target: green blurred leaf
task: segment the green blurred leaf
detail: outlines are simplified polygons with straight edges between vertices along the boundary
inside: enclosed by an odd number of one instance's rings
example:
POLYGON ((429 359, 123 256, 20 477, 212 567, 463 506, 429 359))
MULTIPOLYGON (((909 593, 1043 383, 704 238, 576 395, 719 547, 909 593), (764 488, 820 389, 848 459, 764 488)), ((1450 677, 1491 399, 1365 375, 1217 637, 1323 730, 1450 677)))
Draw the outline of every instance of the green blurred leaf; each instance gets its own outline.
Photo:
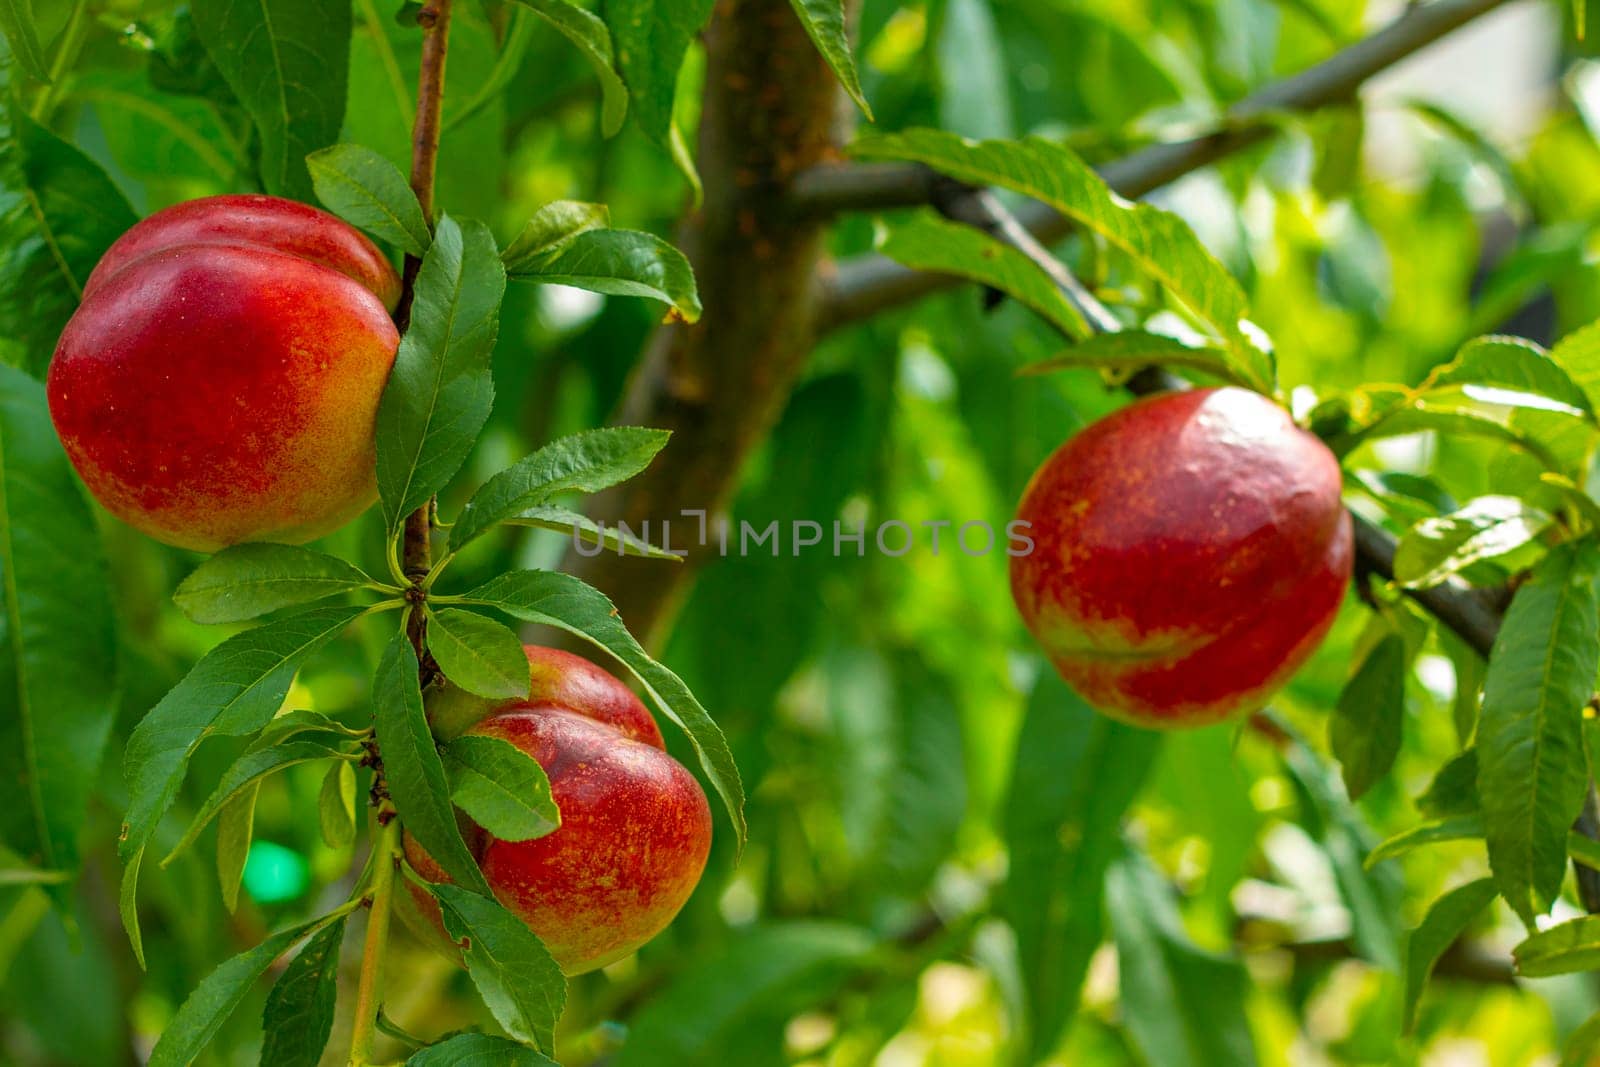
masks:
POLYGON ((1489 658, 1478 732, 1478 780, 1492 872, 1502 894, 1528 926, 1557 896, 1566 868, 1565 836, 1582 806, 1588 775, 1581 730, 1582 709, 1594 689, 1596 661, 1600 661, 1600 606, 1596 600, 1593 545, 1570 543, 1553 549, 1516 593, 1489 658))
POLYGON ((1521 338, 1491 335, 1474 339, 1462 346, 1454 360, 1432 372, 1418 389, 1422 392, 1451 385, 1472 384, 1495 387, 1545 397, 1593 416, 1595 409, 1588 397, 1566 370, 1538 345, 1521 338))
POLYGON ((253 985, 281 955, 302 939, 342 919, 356 905, 350 904, 330 914, 276 933, 252 948, 231 958, 209 974, 186 999, 163 1031, 150 1056, 149 1067, 187 1067, 192 1064, 248 993, 253 985))
POLYGON ((1193 345, 1172 337, 1135 330, 1093 335, 1051 358, 1024 366, 1018 373, 1025 375, 1040 375, 1068 369, 1089 368, 1131 373, 1150 366, 1189 368, 1227 380, 1234 380, 1227 354, 1218 348, 1206 345, 1193 345))
POLYGON ((1237 284, 1178 217, 1144 204, 1130 204, 1114 194, 1100 177, 1067 147, 1034 136, 1013 142, 995 141, 973 142, 938 130, 914 129, 894 134, 870 136, 857 141, 851 150, 859 157, 914 160, 967 182, 1000 185, 1042 200, 1126 253, 1210 326, 1228 353, 1235 376, 1270 394, 1276 381, 1273 360, 1248 331, 1245 299, 1237 284))
POLYGON ((1329 724, 1330 747, 1341 765, 1346 788, 1352 800, 1358 798, 1390 772, 1400 748, 1405 708, 1406 649, 1404 640, 1392 631, 1378 642, 1364 657, 1341 692, 1329 724))
POLYGON ((533 215, 514 239, 500 254, 509 274, 515 276, 522 267, 552 253, 582 232, 609 227, 609 210, 605 205, 578 201, 560 200, 544 205, 533 215))
POLYGON ((1076 1010, 1091 957, 1103 939, 1104 873, 1121 848, 1121 819, 1148 776, 1161 744, 1161 735, 1127 726, 1098 714, 1049 671, 1036 683, 1017 742, 1004 819, 1004 833, 1009 857, 1008 874, 1000 899, 1002 914, 1015 932, 1029 1016, 1027 1046, 1036 1058, 1053 1049, 1076 1010))
POLYGON ((476 613, 453 608, 429 611, 427 636, 428 648, 449 680, 469 692, 492 698, 527 697, 530 687, 529 664, 520 639, 506 625, 476 613))
POLYGON ((827 62, 844 89, 869 121, 873 121, 873 114, 864 94, 851 50, 843 0, 790 0, 791 5, 820 53, 827 62))
POLYGON ((405 1067, 560 1067, 554 1061, 535 1050, 508 1039, 484 1034, 469 1033, 457 1035, 439 1043, 419 1050, 405 1061, 405 1067))
POLYGON ((1124 1018, 1130 1035, 1146 1061, 1169 1067, 1208 1067, 1215 1064, 1250 1065, 1257 1061, 1245 1009, 1250 980, 1241 962, 1200 949, 1189 936, 1164 878, 1142 855, 1128 852, 1107 871, 1106 904, 1115 934, 1124 1018))
POLYGON ((1484 878, 1457 887, 1435 901, 1422 921, 1407 937, 1404 970, 1404 1030, 1410 1034, 1416 1027, 1417 1011, 1423 991, 1437 961, 1498 894, 1492 879, 1484 878))
POLYGON ((668 442, 668 431, 635 427, 607 427, 556 439, 490 479, 476 492, 462 510, 450 532, 450 551, 456 552, 499 522, 507 521, 566 492, 594 493, 624 481, 642 471, 668 442))
POLYGON ((522 621, 554 626, 587 640, 616 657, 636 677, 664 713, 684 731, 695 750, 703 770, 724 803, 741 847, 746 837, 743 786, 723 732, 677 675, 650 657, 626 629, 609 598, 574 577, 556 572, 516 571, 499 576, 465 596, 466 601, 494 607, 522 621))
POLYGON ((617 69, 611 34, 605 22, 591 13, 564 0, 516 0, 538 15, 576 46, 594 70, 600 82, 602 91, 602 134, 609 138, 620 130, 627 111, 628 89, 617 69))
POLYGON ((218 816, 216 868, 223 904, 230 914, 236 911, 243 872, 253 838, 255 809, 259 791, 259 783, 251 783, 223 804, 218 816))
POLYGON ((474 821, 500 840, 523 841, 545 836, 561 826, 561 816, 550 791, 550 784, 542 766, 528 754, 502 738, 470 734, 457 737, 444 747, 442 756, 451 787, 451 800, 474 821))
MULTIPOLYGON (((1588 399, 1590 410, 1600 410, 1600 321, 1565 335, 1549 352, 1550 360, 1565 370, 1569 376, 1582 390, 1588 399)), ((1588 243, 1585 234, 1584 245, 1588 243)))
POLYGON ((377 477, 384 514, 391 535, 397 532, 405 516, 427 501, 452 478, 473 446, 493 404, 493 384, 488 364, 497 339, 499 310, 506 278, 491 234, 480 222, 459 223, 446 214, 439 219, 432 244, 418 272, 410 325, 401 341, 393 370, 380 403, 377 422, 377 477))
POLYGON ((1069 337, 1086 338, 1092 333, 1079 310, 1065 297, 1052 279, 1025 255, 977 228, 924 213, 919 213, 888 225, 878 246, 881 253, 913 269, 962 277, 1001 291, 1044 317, 1047 321, 1069 337))
POLYGON ((566 1000, 566 982, 562 972, 540 939, 517 917, 493 900, 470 892, 456 885, 444 884, 428 886, 440 905, 447 934, 460 946, 470 977, 496 1020, 514 1039, 533 1044, 546 1053, 553 1051, 555 1023, 559 1020, 566 1000))
POLYGON ((757 1060, 757 1049, 768 1050, 781 1043, 782 1028, 793 1015, 838 989, 854 970, 865 964, 875 942, 869 931, 832 921, 795 920, 759 925, 736 933, 728 943, 690 963, 634 1017, 627 1042, 614 1058, 615 1067, 696 1067, 713 1062, 765 1067, 773 1059, 769 1051, 757 1060))
POLYGON ((3 33, 11 54, 31 78, 47 84, 51 81, 48 70, 48 63, 39 40, 29 0, 0 0, 0 33, 3 33))
POLYGON ((531 527, 563 533, 573 538, 575 544, 581 544, 620 554, 678 562, 683 560, 682 550, 672 550, 652 545, 623 528, 599 524, 582 513, 554 505, 539 505, 522 511, 510 518, 502 520, 504 525, 531 527))
POLYGON ((384 241, 396 245, 409 255, 420 258, 424 256, 432 240, 429 224, 407 179, 387 158, 364 146, 349 144, 338 144, 309 154, 306 162, 317 198, 333 213, 384 241))
POLYGON ((251 744, 251 748, 263 748, 281 742, 289 737, 305 733, 325 734, 325 740, 334 743, 340 738, 361 738, 369 732, 352 728, 323 713, 309 709, 295 709, 276 716, 257 733, 251 744))
POLYGON ((1478 813, 1470 813, 1428 821, 1396 833, 1373 848, 1368 855, 1365 864, 1369 869, 1386 860, 1398 857, 1419 847, 1437 843, 1483 838, 1485 832, 1483 819, 1478 813))
POLYGON ((254 789, 265 777, 294 765, 315 760, 341 757, 341 750, 315 741, 291 741, 281 745, 248 751, 242 755, 225 771, 221 780, 196 814, 183 835, 160 863, 165 868, 193 842, 225 803, 247 788, 254 789))
POLYGON ((304 160, 309 153, 336 142, 345 113, 351 37, 351 6, 331 0, 279 0, 236 3, 231 0, 193 0, 190 7, 196 32, 232 90, 250 114, 260 138, 260 175, 268 193, 310 202, 314 191, 304 160))
POLYGON ((123 195, 104 171, 83 152, 54 135, 12 105, 0 111, 9 120, 0 138, 0 339, 0 350, 15 352, 8 359, 36 377, 42 377, 63 327, 77 306, 86 277, 110 245, 139 219, 123 195))
POLYGON ((1478 761, 1476 747, 1469 747, 1452 758, 1441 767, 1427 789, 1416 801, 1418 809, 1425 816, 1436 819, 1459 815, 1476 815, 1480 810, 1477 788, 1478 761))
POLYGON ((263 1013, 264 1042, 259 1062, 261 1067, 316 1067, 331 1035, 336 1007, 340 951, 345 930, 345 920, 341 918, 316 933, 285 969, 269 993, 263 1013))
POLYGON ((1453 513, 1420 521, 1400 539, 1394 562, 1395 577, 1405 588, 1422 589, 1437 585, 1477 563, 1501 558, 1537 540, 1552 524, 1551 516, 1515 497, 1485 496, 1474 499, 1453 513))
MULTIPOLYGON (((1590 1067, 1600 1052, 1600 1012, 1589 1018, 1570 1035, 1563 1046, 1560 1067, 1590 1067)), ((1585 1, 1577 0, 1580 5, 1585 1)))
POLYGON ((697 193, 701 184, 681 133, 675 126, 673 112, 678 78, 691 39, 699 33, 714 9, 714 0, 606 0, 602 14, 611 32, 619 68, 630 94, 635 122, 650 140, 669 152, 697 193))
POLYGON ((14 790, 0 809, 0 837, 32 865, 76 873, 79 864, 80 836, 116 709, 118 670, 108 568, 93 517, 49 422, 44 388, 18 370, 0 364, 0 709, 0 775, 14 790))
POLYGON ((129 799, 119 847, 125 866, 121 897, 124 923, 142 963, 142 952, 134 909, 137 875, 142 854, 159 820, 173 802, 195 748, 208 736, 239 736, 259 730, 281 706, 296 672, 305 659, 331 640, 364 610, 356 607, 323 607, 271 622, 237 635, 215 647, 146 715, 132 733, 123 758, 124 773, 129 785, 129 799))
POLYGON ((542 254, 524 256, 508 268, 511 277, 519 280, 565 285, 605 294, 649 298, 671 305, 674 314, 690 324, 698 320, 702 311, 691 264, 677 248, 653 234, 628 230, 586 229, 551 247, 542 254))
POLYGON ((391 639, 378 666, 373 685, 374 716, 378 743, 383 756, 386 781, 393 802, 407 830, 456 882, 486 897, 491 892, 477 863, 463 839, 450 800, 450 790, 439 753, 428 726, 419 687, 417 658, 403 632, 391 639))
POLYGON ((1582 916, 1550 927, 1533 934, 1512 949, 1513 961, 1518 974, 1524 977, 1541 977, 1600 969, 1600 916, 1582 916))
POLYGON ((319 791, 319 824, 324 841, 331 847, 337 849, 346 847, 353 843, 356 830, 356 777, 354 768, 349 761, 339 760, 329 767, 319 791))
POLYGON ((255 543, 229 547, 205 561, 176 588, 172 599, 189 618, 200 623, 223 623, 249 620, 272 611, 363 588, 374 588, 378 585, 360 569, 336 557, 299 546, 255 543))
POLYGON ((1600 870, 1600 842, 1590 838, 1574 830, 1567 835, 1567 851, 1574 861, 1595 870, 1600 870))

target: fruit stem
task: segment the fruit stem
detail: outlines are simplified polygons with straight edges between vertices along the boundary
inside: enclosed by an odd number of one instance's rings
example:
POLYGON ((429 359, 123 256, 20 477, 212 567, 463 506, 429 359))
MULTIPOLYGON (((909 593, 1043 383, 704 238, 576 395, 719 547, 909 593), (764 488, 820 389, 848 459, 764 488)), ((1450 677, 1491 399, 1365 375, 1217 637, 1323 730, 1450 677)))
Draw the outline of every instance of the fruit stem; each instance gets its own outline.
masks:
POLYGON ((375 812, 375 818, 382 828, 374 845, 375 857, 373 880, 369 894, 370 908, 359 980, 349 1063, 350 1067, 365 1067, 369 1064, 380 1004, 382 972, 388 937, 396 867, 399 863, 399 822, 391 805, 386 802, 375 812))

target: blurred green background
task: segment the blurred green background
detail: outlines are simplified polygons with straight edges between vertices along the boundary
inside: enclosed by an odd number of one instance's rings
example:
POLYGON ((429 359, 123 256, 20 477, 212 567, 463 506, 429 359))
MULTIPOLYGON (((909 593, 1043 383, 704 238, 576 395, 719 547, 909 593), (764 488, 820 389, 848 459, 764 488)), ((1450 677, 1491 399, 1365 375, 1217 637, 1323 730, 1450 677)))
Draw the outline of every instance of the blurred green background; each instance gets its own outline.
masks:
MULTIPOLYGON (((1460 655, 1421 621, 1398 770, 1353 807, 1326 752, 1326 719, 1349 672, 1366 611, 1353 596, 1328 643, 1273 706, 1287 734, 1227 726, 1162 737, 1107 725, 1053 680, 1014 613, 1002 554, 974 557, 918 539, 909 555, 730 557, 707 565, 660 650, 729 733, 750 797, 751 841, 736 868, 724 820, 705 880, 673 927, 635 957, 574 982, 561 1037, 562 1063, 979 1065, 1023 1060, 1078 1064, 1201 1062, 1543 1064, 1600 1002, 1589 976, 1511 982, 1505 954, 1520 934, 1503 904, 1425 996, 1416 1037, 1399 1041, 1401 934, 1444 889, 1487 872, 1481 842, 1440 845, 1364 871, 1371 844, 1418 821, 1413 799, 1460 744, 1452 713, 1460 655)), ((1298 404, 1368 382, 1416 382, 1467 338, 1498 329, 1547 342, 1600 316, 1600 61, 1572 33, 1570 4, 1514 2, 1375 81, 1358 106, 1282 117, 1278 134, 1153 196, 1188 221, 1245 287, 1298 404)), ((143 876, 147 974, 138 971, 117 922, 115 838, 125 795, 116 758, 132 725, 223 632, 186 622, 168 596, 198 558, 159 546, 105 519, 123 657, 121 711, 92 810, 76 923, 63 924, 39 890, 0 887, 0 1059, 22 1064, 136 1063, 186 994, 217 963, 313 905, 343 900, 350 857, 323 844, 317 830, 318 770, 295 767, 262 789, 241 908, 222 909, 207 847, 143 876)), ((1208 128, 1228 102, 1328 55, 1399 13, 1401 4, 1312 0, 868 0, 860 17, 858 60, 879 127, 938 126, 971 135, 1060 137, 1095 162, 1208 128)), ((1059 336, 1027 310, 962 287, 827 336, 743 479, 734 520, 1006 522, 1033 467, 1079 426, 1126 401, 1090 370, 1018 380, 1016 368, 1057 352, 1059 336)), ((504 242, 541 203, 563 197, 606 202, 616 225, 672 235, 690 192, 671 160, 632 127, 603 140, 593 71, 567 42, 511 4, 463 2, 453 28, 437 199, 450 213, 486 219, 504 242)), ((54 90, 48 125, 100 163, 141 214, 196 196, 252 188, 249 122, 217 85, 180 5, 96 0, 81 62, 54 90)), ((512 284, 495 357, 496 410, 446 513, 483 479, 552 436, 605 423, 661 312, 658 304, 512 284)), ((389 0, 356 0, 345 136, 405 164, 418 41, 389 0)), ((423 1037, 488 1020, 463 974, 407 939, 391 960, 388 1015, 423 1037)), ((1458 501, 1510 474, 1491 446, 1417 435, 1357 454, 1351 467, 1432 475, 1458 501)), ((377 637, 361 630, 314 660, 290 701, 363 723, 377 637)), ((556 566, 561 536, 509 529, 479 540, 456 565, 461 587, 513 566, 556 566)), ((0 356, 36 371, 60 323, 49 308, 10 308, 0 356)), ((203 747, 165 832, 173 838, 239 747, 218 741, 203 747)), ((260 990, 211 1046, 215 1063, 254 1062, 260 990)), ((1110 301, 1143 299, 1127 265, 1067 249, 1110 301)), ((327 544, 381 574, 382 523, 370 513, 327 544)), ((872 248, 875 221, 858 215, 832 228, 829 250, 840 259, 872 248)), ((703 64, 694 45, 680 85, 680 112, 694 122, 703 64)), ((35 13, 47 42, 67 19, 68 4, 39 0, 35 13)), ((22 194, 0 179, 0 212, 15 219, 22 194)))

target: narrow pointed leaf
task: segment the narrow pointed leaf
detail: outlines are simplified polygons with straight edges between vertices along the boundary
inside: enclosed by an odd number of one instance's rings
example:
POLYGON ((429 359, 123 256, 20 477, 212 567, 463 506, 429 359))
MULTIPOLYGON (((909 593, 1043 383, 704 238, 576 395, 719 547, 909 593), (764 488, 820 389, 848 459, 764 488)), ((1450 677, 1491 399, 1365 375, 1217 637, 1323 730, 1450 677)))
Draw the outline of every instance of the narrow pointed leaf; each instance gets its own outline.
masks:
POLYGON ((625 529, 597 523, 582 513, 555 505, 540 505, 525 510, 503 521, 505 525, 530 527, 563 533, 573 538, 575 544, 625 555, 678 562, 683 562, 684 551, 654 546, 625 529))
POLYGON ((1475 813, 1428 821, 1395 834, 1372 849, 1364 863, 1369 869, 1382 862, 1405 854, 1417 848, 1432 844, 1482 838, 1485 831, 1482 817, 1475 813))
POLYGON ((268 996, 263 1013, 264 1042, 259 1062, 261 1067, 316 1067, 331 1035, 336 1007, 340 951, 347 922, 341 917, 314 935, 285 969, 268 996))
POLYGON ((609 224, 609 211, 605 204, 561 200, 547 204, 538 210, 501 254, 509 275, 515 276, 523 266, 551 253, 576 236, 589 230, 607 228, 609 224))
POLYGON ((1417 1010, 1424 988, 1438 960, 1497 895, 1493 879, 1484 878, 1460 886, 1435 901, 1420 924, 1408 934, 1404 970, 1404 1028, 1408 1034, 1416 1027, 1417 1010))
POLYGON ((458 1034, 440 1043, 418 1050, 405 1061, 405 1067, 560 1067, 555 1062, 539 1052, 509 1039, 481 1033, 458 1034))
POLYGON ((245 621, 276 610, 375 585, 373 580, 358 568, 334 556, 298 546, 260 543, 232 546, 206 560, 181 583, 172 595, 175 603, 189 618, 200 623, 220 623, 245 621))
POLYGON ((255 809, 259 791, 259 783, 251 783, 227 801, 218 813, 217 848, 216 862, 219 884, 224 905, 230 914, 236 910, 244 869, 252 841, 255 809))
POLYGON ((463 509, 451 531, 450 550, 457 551, 497 523, 506 521, 565 492, 594 493, 624 481, 643 470, 668 441, 668 431, 635 427, 612 427, 582 432, 553 441, 489 480, 476 492, 463 509))
POLYGON ((1236 379, 1225 352, 1217 347, 1201 343, 1191 343, 1164 335, 1135 330, 1093 335, 1051 358, 1024 366, 1018 373, 1024 375, 1041 375, 1069 369, 1090 368, 1131 374, 1145 367, 1154 366, 1188 368, 1241 384, 1247 384, 1236 379))
POLYGON ((829 65, 843 88, 869 121, 873 121, 873 114, 864 94, 851 49, 843 2, 839 0, 791 0, 791 5, 820 53, 829 65))
POLYGON ((461 834, 449 796, 449 788, 440 756, 428 727, 418 681, 418 660, 403 632, 391 640, 378 667, 373 688, 377 737, 390 796, 407 830, 456 882, 487 897, 491 891, 461 834))
POLYGON ((1554 901, 1566 871, 1566 836, 1582 805, 1589 774, 1582 740, 1582 709, 1594 689, 1596 661, 1600 661, 1600 606, 1596 599, 1592 547, 1569 544, 1554 549, 1516 593, 1490 654, 1478 730, 1478 793, 1481 800, 1491 868, 1500 892, 1528 925, 1554 901))
POLYGON ((1502 557, 1531 543, 1552 525, 1552 517, 1517 498, 1505 496, 1478 497, 1451 514, 1418 521, 1400 540, 1394 560, 1395 579, 1408 588, 1430 588, 1476 563, 1502 557))
POLYGON ((1346 789, 1352 799, 1357 799, 1390 771, 1399 750, 1404 713, 1407 658, 1405 644, 1399 634, 1389 633, 1368 652, 1342 691, 1329 725, 1331 751, 1341 763, 1346 789))
POLYGON ((493 698, 527 697, 530 687, 529 663, 520 639, 504 624, 476 613, 454 608, 446 608, 429 614, 428 648, 449 680, 461 688, 481 696, 493 698))
POLYGON ((505 739, 471 734, 457 737, 444 748, 443 761, 451 785, 453 802, 479 825, 501 840, 522 841, 544 836, 558 828, 561 820, 545 771, 535 759, 505 739))
POLYGON ((162 861, 163 868, 193 842, 222 806, 242 791, 259 785, 262 779, 299 763, 339 757, 340 750, 315 741, 296 740, 268 748, 248 751, 242 755, 225 771, 221 780, 199 810, 182 837, 162 861))
POLYGON ((12 55, 31 78, 47 84, 51 81, 44 51, 40 43, 29 0, 0 0, 0 33, 3 33, 12 55))
POLYGON ((356 778, 354 767, 347 761, 339 759, 329 768, 319 792, 319 825, 325 842, 332 848, 345 848, 354 841, 356 826, 355 822, 356 778))
POLYGON ((602 96, 601 127, 603 136, 610 138, 620 130, 627 112, 628 92, 617 67, 610 30, 601 18, 565 0, 517 0, 537 14, 578 48, 595 72, 601 84, 602 96))
POLYGON ((690 323, 699 320, 702 310, 691 265, 678 249, 655 235, 636 231, 591 228, 572 237, 544 255, 521 258, 510 276, 522 280, 565 285, 606 294, 654 299, 670 305, 677 316, 690 323))
POLYGON ((1600 916, 1583 916, 1559 924, 1533 934, 1513 949, 1513 960, 1518 974, 1527 977, 1541 977, 1600 969, 1600 916))
POLYGON ((553 1032, 566 1000, 566 981, 559 967, 539 938, 518 918, 493 899, 473 894, 453 884, 429 886, 440 905, 447 934, 460 945, 469 975, 496 1020, 513 1038, 533 1044, 545 1053, 553 1051, 553 1032))
POLYGON ((432 239, 428 222, 407 179, 387 158, 362 145, 337 144, 310 154, 306 161, 317 197, 330 211, 381 240, 397 246, 410 255, 420 258, 425 254, 432 239))

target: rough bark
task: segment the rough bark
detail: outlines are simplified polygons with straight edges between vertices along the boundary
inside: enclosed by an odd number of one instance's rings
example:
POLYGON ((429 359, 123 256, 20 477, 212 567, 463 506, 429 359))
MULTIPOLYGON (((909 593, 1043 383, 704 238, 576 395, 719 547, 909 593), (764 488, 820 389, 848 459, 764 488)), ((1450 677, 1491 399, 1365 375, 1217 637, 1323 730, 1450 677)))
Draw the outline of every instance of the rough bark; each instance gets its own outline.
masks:
POLYGON ((590 515, 606 525, 624 522, 637 532, 647 520, 651 537, 660 541, 662 520, 672 521, 672 547, 692 549, 683 565, 605 555, 587 558, 570 551, 565 567, 612 596, 625 622, 648 644, 671 614, 703 554, 687 543, 699 529, 681 510, 702 508, 714 516, 727 506, 744 463, 778 418, 814 341, 817 304, 814 270, 822 252, 825 221, 801 216, 788 208, 788 185, 792 175, 835 154, 840 100, 836 82, 785 0, 722 0, 706 33, 707 79, 698 153, 704 202, 687 220, 678 239, 695 268, 705 314, 698 324, 667 324, 658 331, 628 386, 615 422, 670 429, 674 437, 646 474, 592 501, 590 515))

